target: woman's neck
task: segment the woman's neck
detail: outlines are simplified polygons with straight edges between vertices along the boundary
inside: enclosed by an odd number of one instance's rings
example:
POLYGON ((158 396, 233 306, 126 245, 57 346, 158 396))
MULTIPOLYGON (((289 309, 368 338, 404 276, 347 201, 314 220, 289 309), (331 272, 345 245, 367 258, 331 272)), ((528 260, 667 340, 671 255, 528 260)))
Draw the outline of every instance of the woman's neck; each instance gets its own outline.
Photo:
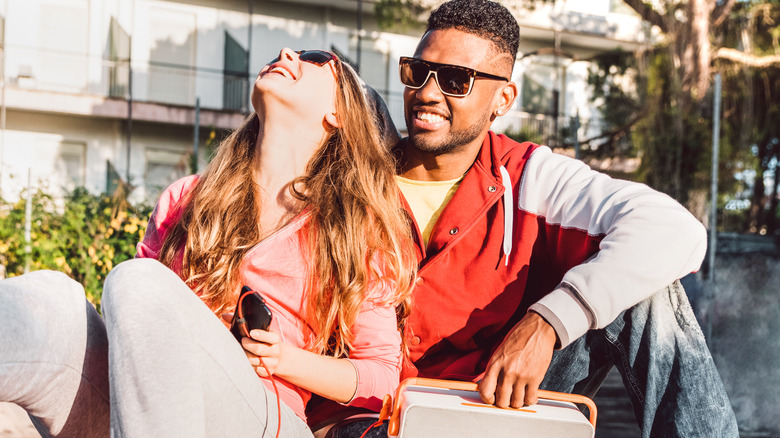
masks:
POLYGON ((322 131, 295 123, 292 117, 260 117, 260 127, 255 150, 255 182, 259 185, 261 221, 260 226, 263 235, 267 235, 287 223, 302 209, 289 194, 290 183, 297 177, 304 175, 306 165, 322 142, 322 131))

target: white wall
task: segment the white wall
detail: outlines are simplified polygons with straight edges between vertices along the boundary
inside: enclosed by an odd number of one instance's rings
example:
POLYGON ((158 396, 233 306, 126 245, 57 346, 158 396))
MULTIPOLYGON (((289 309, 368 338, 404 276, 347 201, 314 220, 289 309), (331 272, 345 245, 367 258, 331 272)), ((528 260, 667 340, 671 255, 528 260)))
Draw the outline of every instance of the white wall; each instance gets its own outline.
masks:
MULTIPOLYGON (((110 22, 113 17, 132 38, 133 98, 139 101, 149 100, 191 106, 199 96, 203 108, 222 108, 225 31, 249 52, 250 84, 256 73, 285 46, 296 50, 335 47, 355 61, 357 50, 355 11, 336 9, 324 3, 312 6, 288 1, 256 1, 251 18, 245 0, 200 0, 191 2, 151 0, 0 0, 0 11, 6 19, 6 73, 9 87, 39 88, 57 92, 105 96, 108 91, 108 43, 110 22), (185 69, 154 65, 149 62, 179 64, 185 69), (16 80, 25 70, 33 77, 16 80), (201 69, 196 75, 187 69, 201 69)), ((2 152, 2 195, 17 195, 29 168, 33 168, 33 179, 50 179, 53 187, 61 183, 56 167, 57 150, 63 142, 86 145, 86 186, 95 193, 105 188, 105 160, 111 160, 123 178, 126 173, 125 121, 40 112, 17 112, 10 109, 2 152)), ((362 76, 370 86, 387 93, 387 103, 398 127, 404 130, 402 90, 398 77, 398 57, 413 54, 423 28, 409 29, 405 35, 383 32, 365 15, 362 42, 362 76)), ((581 20, 578 25, 607 24, 605 32, 616 36, 631 23, 632 16, 610 13, 608 0, 571 0, 554 6, 546 4, 520 18, 521 26, 537 26, 521 31, 521 54, 552 45, 548 29, 566 20, 581 20), (611 20, 622 24, 610 25, 611 20)), ((134 197, 156 197, 144 188, 147 150, 170 151, 183 154, 191 149, 192 127, 176 123, 161 124, 134 123, 130 164, 131 182, 138 184, 134 197)), ((579 110, 582 118, 598 116, 587 100, 586 63, 573 63, 567 69, 561 114, 572 115, 579 110)), ((521 83, 526 61, 518 63, 512 78, 521 83)), ((576 54, 584 56, 596 49, 584 47, 576 54)), ((552 75, 540 79, 551 90, 552 75)), ((500 118, 494 129, 501 130, 506 121, 500 118)))
POLYGON ((55 195, 64 183, 65 176, 55 166, 62 143, 83 143, 86 147, 85 187, 96 193, 105 190, 106 159, 114 160, 121 150, 121 126, 117 121, 52 114, 32 113, 9 111, 7 115, 7 128, 5 134, 4 162, 2 180, 2 194, 5 199, 16 200, 27 183, 27 171, 31 169, 33 185, 46 187, 55 195))

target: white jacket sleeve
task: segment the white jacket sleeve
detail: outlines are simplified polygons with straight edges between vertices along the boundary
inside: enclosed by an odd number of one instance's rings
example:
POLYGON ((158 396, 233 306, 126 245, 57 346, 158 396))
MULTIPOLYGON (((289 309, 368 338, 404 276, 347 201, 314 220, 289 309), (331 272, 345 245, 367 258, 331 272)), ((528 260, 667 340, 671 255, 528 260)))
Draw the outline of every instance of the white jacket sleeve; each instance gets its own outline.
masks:
POLYGON ((555 329, 562 348, 592 329, 602 328, 610 323, 623 311, 642 301, 673 281, 699 269, 706 252, 706 230, 698 220, 675 200, 642 184, 613 179, 576 160, 555 154, 548 147, 540 147, 531 155, 524 171, 518 200, 519 208, 544 218, 548 225, 584 232, 601 239, 598 252, 585 262, 570 269, 555 290, 529 307, 546 319, 555 329))

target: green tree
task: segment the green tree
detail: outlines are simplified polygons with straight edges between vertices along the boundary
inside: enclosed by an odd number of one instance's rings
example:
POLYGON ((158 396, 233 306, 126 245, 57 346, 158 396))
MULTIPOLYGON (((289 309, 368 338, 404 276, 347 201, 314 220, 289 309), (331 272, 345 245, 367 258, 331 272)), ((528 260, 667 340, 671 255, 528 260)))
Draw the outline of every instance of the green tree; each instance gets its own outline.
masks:
POLYGON ((724 125, 728 127, 724 132, 724 142, 742 146, 740 155, 734 161, 755 172, 755 177, 750 196, 751 206, 742 223, 742 228, 747 231, 774 234, 778 228, 778 197, 780 193, 780 179, 778 175, 780 155, 780 63, 770 62, 780 51, 780 1, 764 2, 740 2, 732 18, 728 21, 720 38, 725 45, 742 48, 741 52, 729 52, 729 57, 718 58, 714 68, 721 72, 724 78, 724 125), (745 59, 740 55, 745 52, 753 53, 762 56, 745 59), (772 176, 772 187, 765 187, 764 176, 772 176))

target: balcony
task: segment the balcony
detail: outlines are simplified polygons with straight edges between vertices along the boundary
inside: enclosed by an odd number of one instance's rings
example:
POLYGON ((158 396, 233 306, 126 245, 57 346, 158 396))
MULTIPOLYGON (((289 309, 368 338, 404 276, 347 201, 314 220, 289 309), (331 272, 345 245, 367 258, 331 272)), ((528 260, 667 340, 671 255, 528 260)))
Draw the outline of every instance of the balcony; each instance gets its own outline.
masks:
POLYGON ((113 60, 100 57, 23 47, 6 47, 3 54, 6 78, 6 104, 8 108, 32 111, 61 113, 77 115, 116 118, 128 118, 128 99, 133 101, 132 116, 134 120, 187 125, 193 123, 195 103, 198 98, 201 110, 200 123, 230 130, 239 125, 248 111, 249 77, 246 72, 230 72, 213 69, 152 62, 130 62, 126 60, 113 60))

